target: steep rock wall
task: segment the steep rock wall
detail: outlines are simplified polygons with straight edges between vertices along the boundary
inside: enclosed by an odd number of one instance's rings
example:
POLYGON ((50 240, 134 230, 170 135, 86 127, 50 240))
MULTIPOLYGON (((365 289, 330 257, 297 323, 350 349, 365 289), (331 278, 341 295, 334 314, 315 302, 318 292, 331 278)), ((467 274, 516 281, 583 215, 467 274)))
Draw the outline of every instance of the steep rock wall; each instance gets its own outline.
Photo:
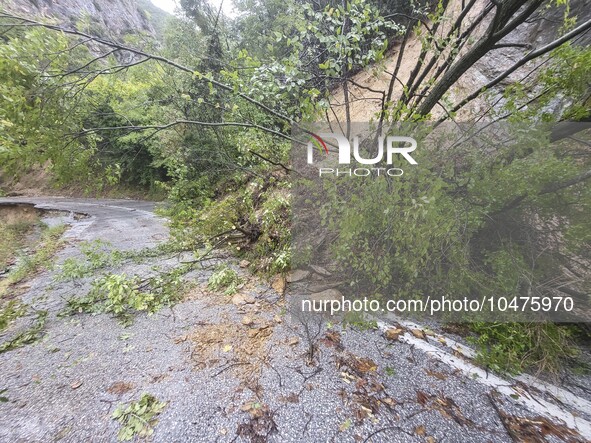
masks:
POLYGON ((155 36, 160 32, 169 14, 152 5, 149 0, 0 0, 0 8, 25 17, 54 20, 63 26, 81 28, 90 33, 103 37, 119 40, 126 35, 140 33, 155 36))

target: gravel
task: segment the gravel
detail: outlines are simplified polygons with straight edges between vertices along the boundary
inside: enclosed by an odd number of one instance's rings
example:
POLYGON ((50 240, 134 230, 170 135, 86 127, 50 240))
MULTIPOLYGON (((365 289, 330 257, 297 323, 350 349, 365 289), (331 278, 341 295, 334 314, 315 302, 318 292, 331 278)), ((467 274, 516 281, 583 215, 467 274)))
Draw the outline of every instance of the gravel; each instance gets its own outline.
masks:
MULTIPOLYGON (((136 400, 146 391, 167 404, 150 439, 155 442, 206 442, 255 441, 286 442, 442 442, 512 442, 491 401, 490 388, 457 372, 408 343, 387 341, 377 330, 360 331, 324 323, 324 329, 338 337, 342 348, 329 340, 320 341, 313 364, 308 364, 301 326, 283 311, 282 300, 268 285, 251 277, 242 291, 254 297, 257 303, 237 307, 226 297, 211 294, 203 288, 211 269, 189 273, 188 282, 196 285, 186 300, 150 316, 138 313, 132 325, 126 328, 107 314, 57 317, 67 298, 87 291, 90 278, 76 284, 55 281, 56 271, 43 273, 30 281, 22 299, 37 308, 50 310, 42 340, 0 355, 1 388, 10 401, 0 404, 0 442, 114 442, 120 425, 110 417, 118 404, 136 400), (238 325, 239 335, 220 336, 220 342, 243 346, 251 328, 240 323, 245 313, 256 316, 258 325, 266 324, 272 333, 260 341, 247 364, 240 364, 234 351, 226 352, 213 343, 211 353, 198 354, 194 339, 207 327, 221 323, 238 325), (364 417, 360 405, 367 399, 357 393, 373 383, 378 387, 369 394, 385 401, 373 413, 364 417), (353 358, 374 362, 375 369, 347 378, 354 371, 337 363, 353 358), (127 389, 116 389, 116 382, 127 389)), ((57 262, 79 255, 80 241, 105 240, 124 251, 152 247, 167 238, 166 222, 152 214, 153 205, 145 202, 79 199, 26 199, 45 208, 59 209, 89 214, 89 218, 67 220, 72 224, 66 235, 69 244, 58 254, 57 262)), ((161 258, 142 265, 126 262, 115 272, 148 273, 151 266, 173 267, 179 259, 161 258)), ((525 417, 537 415, 506 398, 497 398, 498 407, 509 414, 525 417)), ((31 317, 17 320, 0 339, 1 343, 31 323, 31 317)))

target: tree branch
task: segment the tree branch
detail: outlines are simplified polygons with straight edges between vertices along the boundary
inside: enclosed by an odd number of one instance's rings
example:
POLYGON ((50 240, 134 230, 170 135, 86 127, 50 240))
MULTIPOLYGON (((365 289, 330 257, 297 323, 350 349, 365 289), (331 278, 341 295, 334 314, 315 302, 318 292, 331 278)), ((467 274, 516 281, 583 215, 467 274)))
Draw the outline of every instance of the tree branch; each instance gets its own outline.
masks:
MULTIPOLYGON (((582 173, 577 176, 565 181, 558 183, 549 185, 543 188, 536 194, 539 196, 557 192, 568 187, 581 183, 591 178, 591 170, 582 173)), ((517 207, 530 195, 528 194, 524 194, 516 197, 499 209, 490 213, 489 215, 493 216, 501 214, 517 207)))
POLYGON ((476 98, 486 90, 490 89, 498 84, 519 68, 528 62, 541 56, 555 49, 578 35, 591 29, 591 20, 588 20, 576 28, 550 43, 536 50, 531 51, 524 57, 498 76, 482 87, 465 98, 453 108, 450 112, 453 113, 460 109, 468 103, 476 98))
POLYGON ((506 35, 526 20, 543 2, 543 0, 531 0, 527 1, 519 0, 506 0, 508 1, 496 3, 497 9, 494 17, 484 34, 465 55, 462 56, 442 77, 435 85, 417 108, 415 113, 421 116, 428 115, 436 104, 443 96, 457 81, 462 75, 491 50, 491 48, 506 35), (514 17, 513 16, 524 5, 524 9, 514 17))
POLYGON ((275 117, 290 123, 295 123, 291 118, 269 107, 257 100, 241 92, 237 91, 230 85, 223 83, 212 78, 208 78, 204 75, 196 75, 196 70, 161 56, 148 53, 144 51, 75 30, 65 28, 58 26, 40 22, 4 12, 0 12, 0 18, 7 18, 13 20, 19 20, 21 23, 0 24, 0 26, 37 26, 71 35, 75 35, 89 39, 105 46, 132 53, 146 58, 164 63, 182 71, 192 74, 198 79, 216 86, 224 90, 228 91, 263 110, 269 114, 275 117))
POLYGON ((103 131, 122 130, 126 130, 131 132, 148 130, 153 129, 159 131, 169 129, 177 125, 183 124, 210 127, 240 127, 257 129, 291 141, 296 141, 291 137, 278 131, 253 123, 237 122, 206 122, 190 120, 178 120, 162 125, 133 125, 93 128, 84 130, 70 135, 81 136, 92 133, 95 133, 103 131))

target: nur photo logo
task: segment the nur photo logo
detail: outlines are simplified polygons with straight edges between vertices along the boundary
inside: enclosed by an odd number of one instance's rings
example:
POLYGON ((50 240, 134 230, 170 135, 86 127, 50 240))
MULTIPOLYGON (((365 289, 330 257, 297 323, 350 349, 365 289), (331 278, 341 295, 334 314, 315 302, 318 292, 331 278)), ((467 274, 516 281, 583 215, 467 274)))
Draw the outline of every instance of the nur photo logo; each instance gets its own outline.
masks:
POLYGON ((403 159, 409 164, 414 166, 418 164, 411 154, 417 147, 417 142, 414 138, 406 136, 379 136, 373 144, 377 149, 371 154, 362 152, 362 143, 359 136, 354 136, 351 142, 345 135, 333 132, 322 132, 320 133, 310 133, 311 137, 307 144, 307 164, 321 163, 318 172, 320 177, 327 175, 341 176, 345 175, 361 177, 373 175, 380 176, 402 176, 404 172, 400 167, 393 167, 395 159, 403 159), (315 151, 321 153, 316 155, 320 157, 315 159, 315 151), (364 167, 353 167, 358 164, 364 167), (335 148, 329 150, 328 145, 335 148), (337 166, 333 163, 337 159, 337 166), (335 153, 335 157, 331 158, 335 153))

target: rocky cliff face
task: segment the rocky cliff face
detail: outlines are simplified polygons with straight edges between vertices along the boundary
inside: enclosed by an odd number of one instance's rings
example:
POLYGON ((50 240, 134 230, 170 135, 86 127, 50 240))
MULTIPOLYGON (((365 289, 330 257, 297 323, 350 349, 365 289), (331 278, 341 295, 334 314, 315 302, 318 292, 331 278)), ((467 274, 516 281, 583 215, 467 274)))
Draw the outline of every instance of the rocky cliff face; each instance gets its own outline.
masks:
MULTIPOLYGON (((562 23, 565 5, 544 10, 534 15, 531 20, 519 26, 504 39, 503 43, 516 43, 530 45, 526 48, 503 48, 491 52, 478 61, 474 66, 463 75, 455 86, 450 92, 450 99, 458 101, 469 93, 476 90, 495 78, 509 68, 533 48, 539 48, 549 43, 558 37, 560 27, 562 23)), ((460 114, 468 119, 487 110, 492 102, 502 105, 505 101, 499 93, 488 102, 481 99, 476 100, 467 106, 464 111, 460 114)), ((591 18, 591 9, 587 0, 570 0, 570 16, 576 16, 578 25, 591 18)), ((507 87, 515 83, 523 81, 532 69, 530 64, 519 69, 500 84, 501 87, 507 87)), ((560 97, 555 97, 547 107, 546 112, 560 113, 568 103, 560 97)), ((591 34, 587 33, 574 40, 573 44, 585 46, 591 42, 591 34)), ((484 7, 486 1, 479 0, 484 7)), ((535 74, 530 77, 536 79, 535 74)))
MULTIPOLYGON (((521 25, 504 39, 502 43, 520 43, 529 44, 527 48, 506 47, 492 51, 481 59, 465 73, 448 92, 447 99, 455 104, 471 93, 481 88, 522 58, 532 48, 538 48, 555 39, 562 22, 565 5, 548 10, 543 9, 527 23, 521 25)), ((382 94, 368 91, 367 87, 374 91, 388 91, 390 79, 389 73, 394 71, 398 56, 399 46, 395 46, 384 61, 385 70, 367 69, 355 75, 354 80, 366 89, 351 85, 349 91, 355 99, 350 104, 351 121, 366 121, 380 111, 382 94)), ((415 65, 421 51, 421 41, 412 35, 406 47, 398 76, 400 83, 395 84, 393 97, 398 97, 401 92, 401 84, 407 83, 409 74, 415 65)), ((480 116, 489 109, 492 102, 498 109, 505 102, 499 93, 486 100, 483 96, 469 103, 458 115, 459 119, 469 120, 475 116, 480 116)), ((571 16, 577 16, 579 24, 590 18, 589 0, 570 0, 571 16)), ((343 90, 338 88, 331 99, 336 116, 341 122, 346 120, 343 90)), ((526 64, 498 85, 502 88, 523 80, 532 67, 526 64)), ((560 97, 555 97, 545 111, 559 114, 568 103, 560 97)), ((472 20, 491 0, 476 0, 475 6, 467 18, 472 20)), ((449 0, 448 11, 458 14, 465 2, 458 0, 449 0)), ((573 44, 588 46, 591 42, 591 32, 579 37, 573 44)), ((440 106, 432 110, 435 120, 444 114, 440 106)), ((485 29, 489 22, 485 20, 479 29, 485 29)), ((533 74, 530 79, 536 79, 533 74)))
POLYGON ((94 35, 119 40, 126 35, 141 33, 156 36, 161 30, 169 14, 152 5, 149 0, 0 0, 0 8, 30 18, 40 18, 56 20, 61 25, 83 29, 94 35))

